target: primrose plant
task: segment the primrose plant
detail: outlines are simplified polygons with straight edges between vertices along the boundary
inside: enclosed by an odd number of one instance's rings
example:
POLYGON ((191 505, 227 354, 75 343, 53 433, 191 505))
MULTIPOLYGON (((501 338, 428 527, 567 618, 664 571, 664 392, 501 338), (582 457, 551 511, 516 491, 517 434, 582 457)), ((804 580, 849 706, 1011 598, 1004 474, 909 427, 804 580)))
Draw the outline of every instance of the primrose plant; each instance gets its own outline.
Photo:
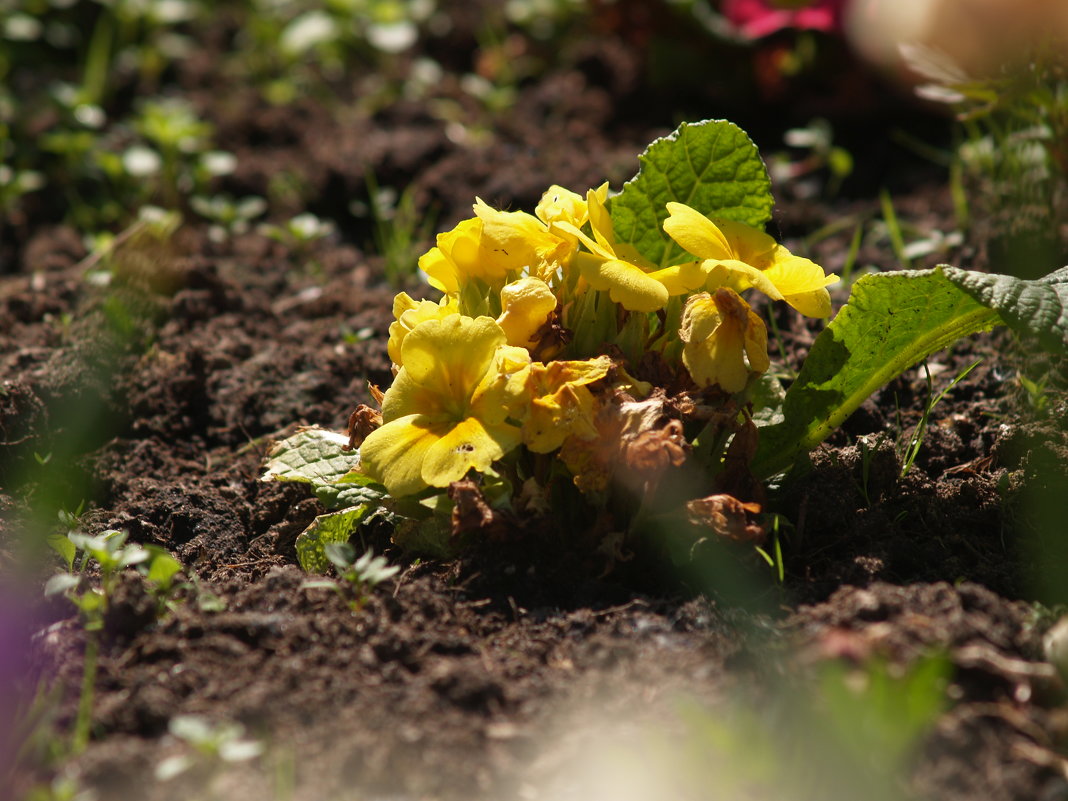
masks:
POLYGON ((491 535, 555 514, 598 531, 627 534, 671 522, 746 543, 762 541, 760 480, 789 468, 797 456, 819 443, 875 390, 926 356, 962 336, 1008 321, 1035 329, 1051 347, 1064 347, 1063 305, 1033 315, 1018 302, 1059 302, 1068 272, 1037 282, 998 283, 1009 277, 979 276, 951 268, 866 276, 853 287, 853 300, 818 338, 802 371, 785 394, 770 368, 765 322, 755 309, 782 302, 806 317, 828 318, 833 310, 828 288, 838 280, 809 259, 794 254, 763 230, 773 208, 768 174, 755 146, 742 130, 725 120, 683 125, 671 136, 653 143, 640 158, 641 171, 612 198, 607 183, 581 193, 551 185, 533 212, 498 210, 476 199, 473 216, 442 235, 418 265, 441 298, 419 301, 402 292, 395 298, 387 348, 395 378, 385 393, 372 386, 376 407, 362 405, 351 415, 348 436, 308 428, 275 446, 265 478, 309 482, 333 513, 319 517, 297 544, 304 567, 323 569, 325 543, 346 541, 358 527, 380 518, 393 525, 395 542, 417 549, 462 542, 467 534, 491 535))

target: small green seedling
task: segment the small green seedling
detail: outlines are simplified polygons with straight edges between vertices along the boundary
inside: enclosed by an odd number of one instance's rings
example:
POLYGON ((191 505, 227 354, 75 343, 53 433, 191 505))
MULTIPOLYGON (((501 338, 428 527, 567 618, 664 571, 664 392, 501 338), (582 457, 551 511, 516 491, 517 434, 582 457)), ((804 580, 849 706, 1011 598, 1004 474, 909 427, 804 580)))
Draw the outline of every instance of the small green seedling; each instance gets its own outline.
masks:
POLYGON ((302 584, 302 588, 315 588, 332 589, 348 601, 353 610, 357 611, 365 605, 375 587, 398 573, 401 568, 388 565, 384 556, 374 556, 373 550, 369 549, 360 557, 356 559, 355 550, 347 541, 338 543, 328 543, 323 547, 326 557, 334 567, 340 578, 349 585, 349 592, 336 582, 328 579, 309 580, 302 584))
POLYGON ((385 259, 383 270, 388 283, 395 288, 404 288, 413 283, 417 275, 417 263, 426 243, 433 238, 434 215, 421 215, 416 206, 414 194, 410 186, 399 195, 389 187, 380 188, 373 174, 368 174, 366 182, 370 203, 356 202, 349 208, 358 215, 372 215, 374 222, 374 242, 376 249, 385 259))
POLYGON ((202 761, 207 763, 212 769, 217 769, 221 764, 244 762, 258 757, 264 752, 264 744, 245 736, 245 729, 240 723, 232 722, 215 724, 203 717, 195 715, 179 715, 169 720, 168 729, 172 736, 192 747, 192 751, 171 756, 165 759, 155 768, 155 779, 165 782, 182 774, 202 761))
POLYGON ((127 532, 111 530, 93 537, 76 531, 69 532, 66 537, 75 550, 72 558, 70 548, 57 549, 73 570, 79 551, 82 556, 77 572, 56 574, 45 584, 45 596, 64 594, 81 612, 87 630, 94 631, 103 627, 104 613, 123 570, 141 564, 153 558, 148 550, 139 545, 125 546, 127 532), (85 586, 84 572, 90 560, 96 561, 100 568, 100 587, 85 586))
POLYGON ((282 225, 263 223, 258 229, 260 233, 295 250, 305 248, 312 243, 330 234, 335 230, 332 222, 323 220, 309 212, 305 212, 294 217, 282 225))
MULTIPOLYGON (((163 549, 156 546, 126 545, 127 532, 111 530, 93 537, 74 530, 66 534, 67 545, 59 537, 50 543, 66 562, 69 572, 57 574, 46 583, 45 596, 62 594, 78 608, 88 635, 84 655, 81 693, 72 738, 72 752, 79 753, 88 745, 99 647, 99 635, 104 626, 106 611, 123 570, 134 566, 151 581, 161 612, 167 605, 167 598, 172 590, 174 577, 181 569, 181 565, 163 549), (84 574, 90 560, 96 561, 100 568, 100 587, 89 585, 84 574), (73 572, 76 561, 78 565, 77 572, 73 572)), ((66 514, 60 517, 67 525, 76 524, 77 516, 66 514)))
POLYGON ((265 213, 267 209, 267 203, 263 198, 256 196, 248 196, 236 199, 228 195, 215 195, 208 197, 198 195, 190 198, 190 206, 196 213, 213 223, 209 230, 209 237, 215 242, 223 242, 230 236, 242 234, 249 230, 251 221, 265 213))
POLYGON ((916 427, 903 454, 901 476, 905 477, 910 470, 916 458, 923 443, 929 422, 931 412, 936 405, 982 361, 980 358, 965 368, 936 396, 933 391, 933 382, 926 360, 923 364, 928 390, 928 399, 923 411, 920 421, 916 427))
POLYGON ((1019 373, 1017 379, 1020 385, 1026 393, 1028 405, 1036 415, 1041 415, 1045 410, 1048 405, 1049 397, 1047 386, 1049 379, 1049 375, 1047 374, 1034 381, 1019 373))

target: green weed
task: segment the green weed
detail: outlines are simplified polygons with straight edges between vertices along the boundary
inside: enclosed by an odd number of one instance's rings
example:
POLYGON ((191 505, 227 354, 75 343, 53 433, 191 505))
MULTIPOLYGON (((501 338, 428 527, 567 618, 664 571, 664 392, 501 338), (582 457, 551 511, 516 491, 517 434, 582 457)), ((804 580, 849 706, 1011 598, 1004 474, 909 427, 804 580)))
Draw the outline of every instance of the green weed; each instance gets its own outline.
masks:
POLYGON ((303 588, 331 589, 348 602, 353 610, 357 611, 365 605, 375 587, 384 581, 396 575, 401 569, 397 566, 389 566, 384 556, 375 556, 370 549, 357 559, 354 547, 346 542, 325 544, 324 549, 326 557, 333 566, 344 585, 328 579, 309 580, 302 583, 303 588))
POLYGON ((979 359, 964 369, 939 393, 935 395, 933 389, 933 380, 925 360, 923 364, 926 379, 928 395, 921 418, 904 448, 901 455, 902 460, 901 477, 905 477, 910 470, 922 446, 929 422, 930 414, 935 406, 983 360, 979 359))

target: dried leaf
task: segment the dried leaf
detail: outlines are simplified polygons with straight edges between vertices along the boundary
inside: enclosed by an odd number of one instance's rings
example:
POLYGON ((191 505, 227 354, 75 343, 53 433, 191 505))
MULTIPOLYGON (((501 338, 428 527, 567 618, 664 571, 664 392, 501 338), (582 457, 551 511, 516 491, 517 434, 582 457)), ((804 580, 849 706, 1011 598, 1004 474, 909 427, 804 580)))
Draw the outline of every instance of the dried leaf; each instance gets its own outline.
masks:
POLYGON ((344 449, 349 450, 360 447, 368 435, 382 425, 383 421, 381 412, 361 403, 351 414, 348 420, 347 427, 348 443, 344 449))
POLYGON ((761 505, 754 503, 743 503, 733 496, 725 494, 717 494, 687 502, 688 520, 694 525, 710 529, 717 535, 734 542, 760 544, 765 540, 767 532, 754 519, 761 510, 761 505))

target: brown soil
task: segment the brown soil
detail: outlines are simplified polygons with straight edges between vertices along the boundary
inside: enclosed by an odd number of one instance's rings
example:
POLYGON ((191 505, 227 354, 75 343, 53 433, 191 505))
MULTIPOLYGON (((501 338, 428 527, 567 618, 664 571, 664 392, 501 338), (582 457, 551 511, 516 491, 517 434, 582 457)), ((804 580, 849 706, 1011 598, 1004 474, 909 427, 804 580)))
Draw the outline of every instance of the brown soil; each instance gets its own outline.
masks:
MULTIPOLYGON (((475 195, 502 206, 530 208, 549 181, 578 188, 628 178, 644 145, 674 123, 656 92, 642 86, 626 45, 610 39, 568 55, 570 65, 524 87, 512 112, 494 122, 487 144, 459 144, 418 104, 397 104, 366 118, 310 101, 279 110, 246 95, 214 101, 211 72, 191 72, 184 80, 242 166, 227 191, 265 194, 272 174, 297 175, 307 209, 342 220, 340 233, 300 254, 252 233, 216 245, 194 226, 148 258, 120 258, 108 291, 87 284, 80 239, 65 227, 28 224, 0 278, 0 550, 9 573, 44 550, 21 534, 55 527, 32 510, 86 507, 85 530, 126 529, 133 541, 166 546, 225 608, 206 612, 193 593, 160 621, 139 580, 128 576, 111 606, 103 639, 88 749, 65 762, 31 761, 18 772, 12 798, 61 770, 104 799, 230 798, 531 799, 595 798, 603 746, 644 749, 652 732, 677 731, 677 699, 714 709, 742 691, 762 698, 822 660, 881 656, 903 666, 934 648, 946 652, 953 666, 949 705, 912 764, 910 788, 923 796, 948 800, 1068 798, 1062 757, 1064 688, 1042 657, 1040 638, 1048 623, 1027 602, 1064 600, 1053 579, 1039 580, 1048 555, 1062 553, 1041 516, 1067 485, 1068 403, 1054 394, 1042 414, 1030 413, 1013 376, 1061 371, 1003 333, 980 337, 933 357, 939 386, 977 358, 984 362, 937 408, 913 469, 902 479, 900 450, 927 400, 923 371, 911 371, 864 405, 835 438, 812 455, 810 469, 772 492, 771 505, 794 525, 784 542, 787 572, 783 586, 744 553, 736 559, 753 577, 738 594, 650 566, 601 575, 604 564, 566 548, 550 553, 528 542, 484 546, 459 561, 410 563, 396 550, 385 551, 404 571, 356 613, 331 592, 303 588, 293 540, 322 508, 303 488, 258 481, 269 443, 307 423, 341 430, 354 405, 368 401, 366 385, 390 382, 385 343, 393 291, 382 282, 381 259, 366 250, 367 224, 339 210, 364 194, 368 166, 383 186, 413 186, 420 208, 437 207, 441 229, 464 216, 475 195), (184 748, 166 730, 176 713, 242 722, 269 750, 260 760, 212 773, 208 761, 171 783, 151 779, 156 766, 184 748)), ((876 214, 875 188, 893 173, 899 213, 922 227, 952 229, 951 203, 933 175, 855 119, 855 145, 881 165, 838 202, 784 201, 774 223, 789 240, 849 213, 876 214)), ((85 637, 70 606, 56 600, 10 636, 16 650, 33 634, 33 673, 57 681, 56 728, 68 731, 76 714, 85 637)), ((782 311, 784 359, 799 364, 814 332, 782 311)), ((816 253, 829 270, 840 269, 852 228, 821 242, 816 253)), ((858 263, 893 268, 889 247, 864 247, 858 263)), ((961 266, 980 267, 967 247, 953 256, 961 266)), ((28 571, 39 581, 56 569, 51 562, 28 571)))

